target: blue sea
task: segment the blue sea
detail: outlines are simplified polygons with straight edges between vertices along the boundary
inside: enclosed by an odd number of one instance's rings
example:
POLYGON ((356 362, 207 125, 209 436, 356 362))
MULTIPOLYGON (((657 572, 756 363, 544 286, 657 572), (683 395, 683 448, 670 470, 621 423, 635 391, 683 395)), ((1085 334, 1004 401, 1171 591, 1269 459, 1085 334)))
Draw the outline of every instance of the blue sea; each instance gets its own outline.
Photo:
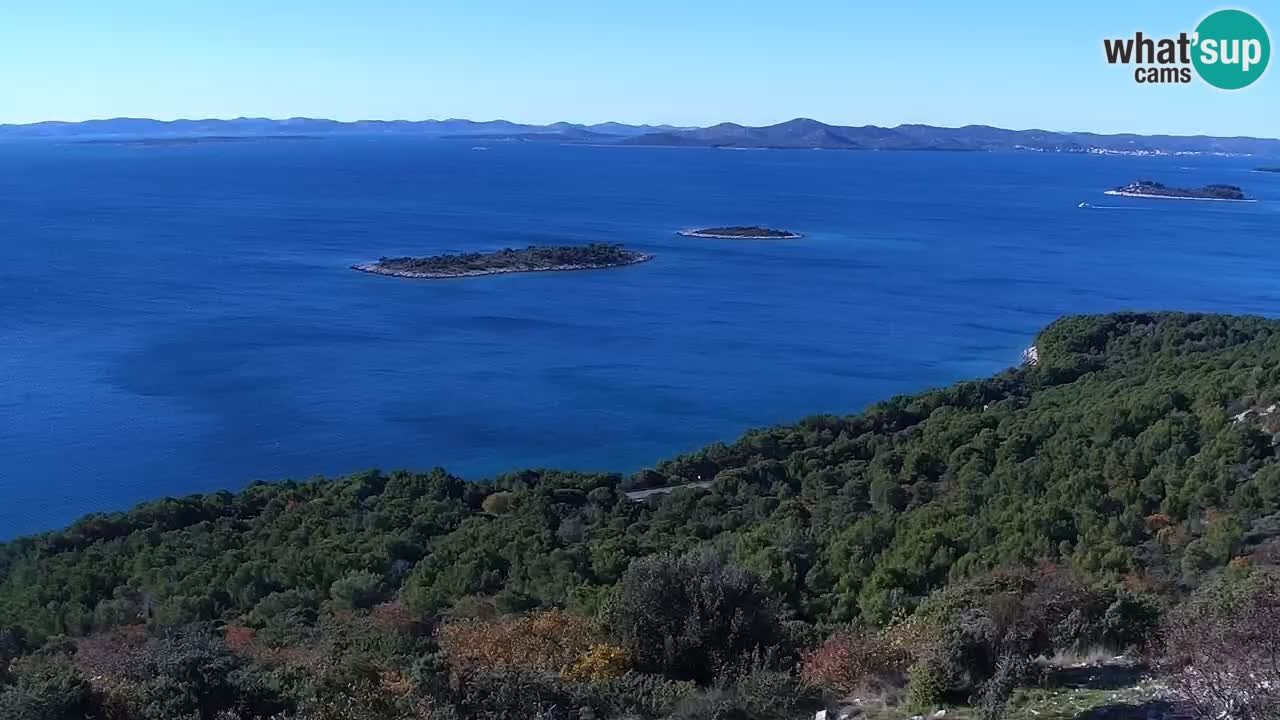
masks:
POLYGON ((87 512, 123 509, 148 498, 243 487, 249 481, 440 466, 470 479, 533 466, 629 472, 752 428, 821 413, 855 413, 878 399, 985 375, 1016 363, 1038 329, 1062 314, 1151 308, 1280 315, 1280 176, 1249 172, 1258 159, 1010 154, 620 148, 511 143, 377 138, 156 147, 29 142, 0 144, 0 538, 58 527, 87 512), (349 265, 387 255, 416 255, 596 241, 619 242, 657 256, 652 262, 611 270, 414 281, 357 273, 349 265), (1101 195, 1106 188, 1145 177, 1173 184, 1235 183, 1262 200, 1254 204, 1127 199, 1101 195), (680 237, 678 229, 719 224, 762 224, 804 232, 799 241, 722 241, 680 237))

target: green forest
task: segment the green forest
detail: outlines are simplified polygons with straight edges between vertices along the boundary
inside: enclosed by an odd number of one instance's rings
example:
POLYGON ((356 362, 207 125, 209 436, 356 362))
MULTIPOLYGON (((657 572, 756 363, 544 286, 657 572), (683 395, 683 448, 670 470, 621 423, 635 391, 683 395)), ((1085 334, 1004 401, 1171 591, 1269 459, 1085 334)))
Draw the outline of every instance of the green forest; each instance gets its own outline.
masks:
MULTIPOLYGON (((1100 648, 1138 655, 1192 697, 1207 681, 1186 673, 1251 660, 1222 653, 1280 652, 1280 594, 1272 569, 1280 555, 1280 322, 1257 317, 1128 313, 1062 318, 1037 335, 1038 361, 983 379, 883 401, 856 415, 811 417, 667 460, 632 476, 528 470, 474 483, 446 472, 371 471, 342 478, 252 484, 241 491, 158 500, 125 512, 89 515, 65 529, 0 544, 0 718, 26 720, 91 717, 130 720, 525 718, 800 718, 853 692, 894 692, 913 713, 960 706, 989 719, 1003 716, 1013 689, 1035 683, 1035 658, 1100 648), (628 491, 676 487, 633 499, 628 491)), ((1280 704, 1256 683, 1237 692, 1237 718, 1264 718, 1280 704)))

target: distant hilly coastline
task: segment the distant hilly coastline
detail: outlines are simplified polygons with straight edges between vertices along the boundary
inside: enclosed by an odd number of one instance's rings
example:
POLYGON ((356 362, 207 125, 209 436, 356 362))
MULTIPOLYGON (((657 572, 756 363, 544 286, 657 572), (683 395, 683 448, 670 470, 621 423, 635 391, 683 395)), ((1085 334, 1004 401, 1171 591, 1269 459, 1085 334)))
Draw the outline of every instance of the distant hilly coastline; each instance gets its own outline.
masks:
POLYGON ((724 123, 706 128, 660 131, 632 136, 619 141, 626 145, 785 149, 920 150, 949 151, 1018 151, 1141 155, 1181 154, 1280 155, 1280 140, 1244 137, 1109 135, 1080 132, 1055 132, 1040 130, 1012 130, 980 125, 950 128, 913 124, 894 127, 864 126, 856 127, 836 126, 802 118, 766 127, 753 127, 724 123))
POLYGON ((504 120, 480 121, 456 119, 412 121, 404 120, 366 120, 347 122, 325 119, 303 118, 275 119, 262 118, 157 120, 142 118, 115 118, 77 122, 50 121, 27 124, 0 125, 0 138, 33 138, 138 137, 159 138, 217 136, 361 135, 414 135, 471 137, 540 135, 555 138, 605 139, 610 140, 638 135, 683 130, 674 126, 629 125, 610 122, 593 125, 572 124, 564 122, 541 126, 516 123, 504 120))
POLYGON ((678 127, 666 125, 632 125, 610 122, 589 125, 561 122, 548 125, 521 124, 504 120, 476 121, 461 119, 411 121, 403 120, 373 120, 349 122, 307 118, 276 119, 252 118, 160 121, 133 117, 79 122, 45 122, 22 125, 0 125, 0 139, 60 139, 67 140, 141 138, 150 139, 259 137, 280 139, 293 136, 396 135, 508 142, 546 142, 580 144, 719 148, 970 151, 1010 151, 1142 155, 1250 155, 1280 157, 1280 139, 1233 137, 1149 135, 1012 130, 980 125, 951 128, 914 124, 892 127, 831 125, 804 117, 761 128, 728 123, 705 127, 678 127))

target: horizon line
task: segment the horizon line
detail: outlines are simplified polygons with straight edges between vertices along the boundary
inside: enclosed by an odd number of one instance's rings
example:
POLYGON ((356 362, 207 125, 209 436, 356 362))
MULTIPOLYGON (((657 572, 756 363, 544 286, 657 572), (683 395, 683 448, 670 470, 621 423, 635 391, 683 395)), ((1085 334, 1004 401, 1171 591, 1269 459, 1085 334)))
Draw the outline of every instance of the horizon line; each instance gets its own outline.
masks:
POLYGON ((831 127, 895 129, 902 127, 926 127, 959 130, 971 128, 987 128, 1017 132, 1041 132, 1057 134, 1085 134, 1101 136, 1121 136, 1240 139, 1255 140, 1280 140, 1280 137, 1269 137, 1250 135, 1181 134, 1165 132, 1148 133, 1131 131, 1119 132, 1101 132, 1089 130, 1050 130, 1043 128, 1011 128, 983 123, 970 123, 963 125, 935 125, 919 122, 899 123, 895 125, 840 125, 801 116, 765 125, 745 125, 732 121, 722 121, 707 125, 677 125, 664 122, 656 123, 609 120, 590 123, 561 120, 549 123, 525 122, 503 118, 480 120, 459 117, 414 119, 400 118, 367 118, 348 120, 301 115, 282 118, 240 115, 235 117, 181 117, 168 120, 142 116, 99 117, 80 120, 47 120, 0 123, 0 128, 25 128, 53 125, 76 125, 120 121, 142 121, 158 123, 264 121, 271 122, 316 121, 347 125, 366 123, 396 123, 413 124, 459 122, 479 124, 503 122, 523 126, 544 128, 556 125, 569 125, 587 128, 611 124, 632 127, 668 128, 678 130, 706 129, 723 125, 735 125, 746 128, 767 128, 798 121, 810 121, 831 127))

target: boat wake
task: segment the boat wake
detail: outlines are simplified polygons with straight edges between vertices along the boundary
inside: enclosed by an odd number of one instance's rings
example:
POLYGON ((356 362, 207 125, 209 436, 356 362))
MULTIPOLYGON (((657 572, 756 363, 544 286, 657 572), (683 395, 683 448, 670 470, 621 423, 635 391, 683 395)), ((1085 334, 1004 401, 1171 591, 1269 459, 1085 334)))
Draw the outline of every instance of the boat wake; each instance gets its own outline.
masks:
POLYGON ((1101 206, 1083 202, 1079 203, 1078 208, 1085 209, 1114 210, 1147 210, 1151 208, 1140 207, 1118 206, 1101 206))

